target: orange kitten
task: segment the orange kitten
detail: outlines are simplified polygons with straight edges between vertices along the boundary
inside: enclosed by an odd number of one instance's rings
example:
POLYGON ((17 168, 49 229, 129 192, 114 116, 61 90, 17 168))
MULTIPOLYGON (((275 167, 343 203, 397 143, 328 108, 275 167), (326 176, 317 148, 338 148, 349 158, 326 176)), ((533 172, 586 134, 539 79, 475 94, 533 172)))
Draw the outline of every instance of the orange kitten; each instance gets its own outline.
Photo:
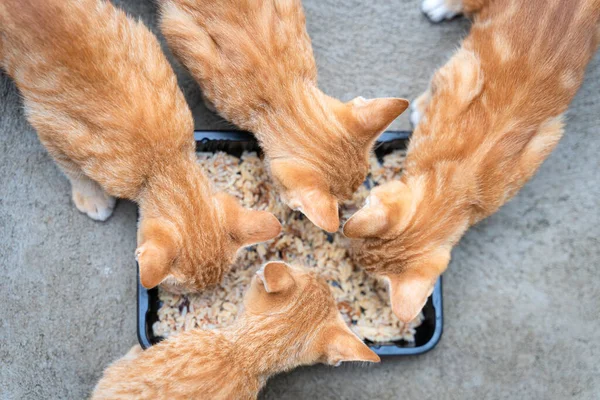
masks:
POLYGON ((347 361, 380 362, 379 357, 351 332, 342 319, 326 281, 312 273, 288 266, 282 262, 269 262, 257 273, 244 300, 245 310, 231 328, 220 330, 192 330, 173 336, 143 352, 136 345, 125 357, 108 367, 94 391, 92 399, 255 399, 270 376, 303 365, 311 365, 319 362, 334 365, 347 361))
POLYGON ((0 64, 15 81, 23 97, 26 115, 51 155, 70 180, 74 202, 78 209, 95 219, 104 220, 110 216, 117 196, 139 203, 141 215, 136 253, 140 268, 142 285, 154 287, 166 278, 183 288, 196 289, 218 282, 240 246, 269 239, 279 234, 280 225, 274 216, 265 212, 245 210, 231 197, 213 192, 209 182, 196 163, 192 116, 177 83, 176 78, 155 37, 140 23, 128 18, 108 2, 97 0, 62 1, 4 0, 0 3, 0 64))
POLYGON ((368 171, 368 155, 376 138, 408 105, 407 100, 391 98, 368 100, 359 97, 345 104, 325 94, 317 88, 317 73, 310 40, 306 31, 304 14, 300 0, 161 0, 161 28, 172 50, 200 84, 208 107, 238 126, 255 134, 265 153, 265 160, 284 201, 292 208, 300 210, 316 225, 332 233, 339 229, 338 202, 349 198, 364 180, 368 171))
POLYGON ((404 173, 400 180, 372 189, 366 205, 345 223, 344 233, 351 238, 364 238, 355 242, 356 259, 370 271, 389 279, 392 308, 400 320, 409 321, 418 314, 438 277, 448 265, 452 248, 470 226, 490 215, 516 194, 555 147, 563 132, 563 114, 582 82, 586 66, 596 50, 599 40, 600 0, 564 0, 542 1, 500 0, 425 0, 423 10, 435 20, 454 16, 458 9, 475 15, 471 32, 453 58, 434 75, 429 90, 414 103, 413 120, 418 122, 409 146, 404 173))

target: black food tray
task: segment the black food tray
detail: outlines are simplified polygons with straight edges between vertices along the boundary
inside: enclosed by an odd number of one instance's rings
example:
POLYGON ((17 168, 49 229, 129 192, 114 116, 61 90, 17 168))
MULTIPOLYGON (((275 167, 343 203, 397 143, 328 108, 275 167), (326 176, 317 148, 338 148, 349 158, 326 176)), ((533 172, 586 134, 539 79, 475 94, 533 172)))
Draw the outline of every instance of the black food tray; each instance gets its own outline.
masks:
MULTIPOLYGON (((399 341, 388 343, 377 343, 367 342, 370 348, 374 350, 379 356, 404 355, 413 355, 425 353, 435 347, 441 338, 443 322, 442 307, 442 279, 441 276, 423 310, 424 318, 422 323, 416 330, 414 342, 399 341)), ((239 131, 196 131, 194 135, 196 142, 196 149, 200 152, 215 152, 222 151, 238 157, 245 151, 260 151, 257 141, 251 134, 239 131)), ((158 295, 158 288, 147 290, 140 284, 138 272, 137 295, 137 332, 140 345, 145 349, 161 341, 164 338, 153 335, 152 324, 158 320, 158 310, 161 304, 158 295)), ((386 131, 379 137, 375 146, 375 154, 380 158, 394 150, 405 149, 411 133, 404 131, 386 131)))

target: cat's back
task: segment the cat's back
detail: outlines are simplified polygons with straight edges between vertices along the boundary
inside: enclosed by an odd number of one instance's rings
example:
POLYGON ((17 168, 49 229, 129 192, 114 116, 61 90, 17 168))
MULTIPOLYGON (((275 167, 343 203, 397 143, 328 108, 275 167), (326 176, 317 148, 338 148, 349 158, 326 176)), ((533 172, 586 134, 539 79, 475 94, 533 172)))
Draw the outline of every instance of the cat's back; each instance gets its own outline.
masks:
MULTIPOLYGON (((316 73, 316 67, 312 55, 312 47, 305 28, 305 17, 301 0, 226 0, 222 1, 212 0, 205 1, 191 0, 161 0, 163 28, 176 30, 181 29, 180 33, 189 32, 188 40, 194 40, 199 43, 208 40, 212 41, 212 46, 205 46, 204 53, 197 56, 208 56, 221 66, 228 65, 242 69, 260 65, 276 70, 286 64, 289 70, 301 71, 308 78, 312 78, 316 73)), ((180 47, 175 44, 176 50, 180 47)))
POLYGON ((147 350, 130 353, 106 369, 92 396, 93 400, 118 399, 167 399, 172 400, 187 399, 248 399, 255 398, 254 389, 258 392, 258 383, 247 382, 247 377, 235 361, 235 352, 229 340, 215 331, 193 330, 179 334, 147 350))
POLYGON ((127 91, 126 79, 134 78, 136 73, 147 74, 146 67, 136 71, 132 69, 144 67, 143 59, 150 60, 149 64, 164 64, 157 54, 156 42, 152 34, 141 24, 130 19, 120 10, 103 0, 84 0, 72 1, 50 0, 42 2, 31 0, 4 0, 0 5, 0 28, 3 38, 2 64, 24 92, 33 91, 35 87, 53 79, 70 89, 80 87, 99 92, 120 87, 121 91, 127 91))
POLYGON ((188 0, 161 0, 161 28, 175 54, 181 59, 202 87, 203 94, 218 105, 219 112, 238 125, 244 125, 238 110, 257 108, 280 101, 278 96, 285 96, 287 86, 295 82, 316 82, 317 71, 310 40, 305 28, 305 17, 300 0, 210 0, 206 1, 188 0))
POLYGON ((110 122, 117 119, 120 126, 133 127, 149 119, 159 122, 166 112, 175 110, 179 99, 176 79, 154 35, 141 23, 127 17, 125 13, 104 0, 83 0, 73 1, 51 0, 40 2, 33 0, 4 0, 0 5, 0 31, 3 37, 1 64, 14 79, 27 100, 28 95, 37 102, 47 101, 46 106, 57 110, 67 108, 95 123, 110 122), (156 110, 155 116, 151 110, 156 110))
MULTIPOLYGON (((597 48, 600 37, 600 0, 552 0, 546 1, 490 0, 489 5, 476 15, 469 35, 458 52, 447 63, 435 73, 431 83, 430 99, 424 116, 417 126, 411 140, 405 171, 416 174, 437 168, 445 174, 462 182, 469 182, 469 176, 479 182, 490 182, 489 188, 498 188, 504 193, 505 184, 518 181, 520 186, 524 181, 523 176, 530 176, 562 135, 562 116, 582 83, 586 67, 597 48)), ((494 199, 507 198, 495 194, 494 199)))
POLYGON ((488 160, 503 157, 510 160, 545 124, 556 125, 558 117, 565 111, 583 81, 586 66, 596 50, 599 38, 600 0, 559 0, 545 1, 491 0, 487 8, 477 15, 469 35, 458 52, 434 75, 431 86, 433 95, 429 113, 417 128, 411 142, 412 159, 420 159, 419 164, 428 167, 439 160, 488 160))
POLYGON ((490 6, 477 16, 470 36, 465 42, 463 47, 474 51, 481 63, 484 83, 484 99, 490 103, 495 103, 497 109, 530 118, 535 115, 545 118, 556 115, 564 111, 583 81, 586 66, 597 48, 599 36, 600 0, 561 0, 541 1, 495 0, 490 2, 490 6))
POLYGON ((116 196, 133 198, 153 165, 172 157, 178 152, 193 150, 193 122, 191 113, 177 84, 177 80, 154 35, 140 22, 135 21, 105 0, 81 0, 73 1, 51 0, 40 2, 33 0, 4 0, 0 3, 1 65, 15 81, 23 97, 28 118, 50 151, 58 149, 61 157, 67 157, 79 164, 85 173, 116 196))

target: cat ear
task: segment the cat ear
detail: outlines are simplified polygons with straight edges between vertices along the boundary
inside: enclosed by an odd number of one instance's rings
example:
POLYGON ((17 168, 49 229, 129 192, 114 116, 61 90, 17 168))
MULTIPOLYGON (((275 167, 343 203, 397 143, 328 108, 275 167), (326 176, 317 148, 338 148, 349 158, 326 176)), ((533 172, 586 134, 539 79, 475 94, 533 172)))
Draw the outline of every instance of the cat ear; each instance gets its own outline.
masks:
POLYGON ((160 219, 149 219, 141 221, 138 233, 138 241, 140 244, 135 253, 139 268, 140 278, 141 284, 146 288, 150 289, 160 284, 170 274, 172 264, 177 255, 178 248, 172 231, 172 227, 160 219))
POLYGON ((430 280, 420 276, 402 276, 407 274, 401 275, 392 275, 388 276, 391 306, 392 310, 398 319, 404 323, 408 323, 416 318, 426 303, 427 299, 433 290, 433 285, 430 280))
POLYGON ((244 210, 237 222, 237 236, 243 246, 246 246, 266 241, 274 238, 280 234, 282 227, 278 219, 272 214, 266 211, 244 210))
POLYGON ((331 233, 337 232, 339 228, 339 223, 338 202, 336 198, 330 194, 321 191, 317 189, 308 189, 298 191, 297 195, 289 200, 289 206, 300 211, 313 223, 320 228, 331 233))
POLYGON ((174 258, 170 254, 169 249, 162 248, 153 241, 148 241, 136 249, 136 259, 139 265, 140 279, 141 285, 148 289, 149 289, 159 285, 169 274, 171 265, 174 258))
POLYGON ((405 323, 409 322, 416 318, 426 303, 428 298, 433 291, 436 280, 447 267, 450 257, 449 251, 442 250, 436 257, 429 260, 426 264, 419 266, 417 270, 409 270, 400 274, 387 276, 389 288, 391 306, 392 310, 399 320, 405 323))
POLYGON ((325 346, 325 356, 329 365, 339 366, 343 362, 359 361, 368 362, 380 362, 380 357, 375 353, 354 334, 344 327, 339 327, 335 326, 325 331, 324 336, 327 342, 325 346))
POLYGON ((346 237, 351 238, 358 238, 375 237, 379 236, 385 232, 391 223, 388 210, 374 194, 370 194, 367 198, 364 206, 347 220, 343 227, 343 232, 346 237))
POLYGON ((217 197, 221 200, 228 230, 241 246, 245 246, 269 240, 279 235, 282 229, 281 224, 277 218, 269 212, 252 210, 243 208, 234 197, 224 193, 218 193, 217 197))
POLYGON ((339 222, 338 203, 337 199, 326 190, 326 186, 316 171, 292 161, 279 159, 271 161, 270 165, 271 173, 275 178, 284 188, 288 206, 293 209, 301 211, 309 220, 322 229, 332 233, 339 229, 339 222))
POLYGON ((401 217, 408 214, 408 210, 412 201, 411 191, 406 184, 400 181, 391 181, 373 189, 367 198, 363 207, 348 219, 343 228, 344 235, 350 238, 358 238, 379 237, 385 234, 393 227, 400 223, 401 217))
POLYGON ((398 98, 386 98, 366 99, 362 97, 357 97, 350 102, 353 116, 358 125, 356 132, 370 141, 375 139, 400 115, 407 109, 409 103, 406 99, 398 98))
POLYGON ((274 262, 269 262, 262 266, 256 273, 258 277, 262 282, 267 293, 280 293, 286 291, 295 285, 295 281, 291 273, 289 267, 286 263, 279 261, 272 261, 274 262))

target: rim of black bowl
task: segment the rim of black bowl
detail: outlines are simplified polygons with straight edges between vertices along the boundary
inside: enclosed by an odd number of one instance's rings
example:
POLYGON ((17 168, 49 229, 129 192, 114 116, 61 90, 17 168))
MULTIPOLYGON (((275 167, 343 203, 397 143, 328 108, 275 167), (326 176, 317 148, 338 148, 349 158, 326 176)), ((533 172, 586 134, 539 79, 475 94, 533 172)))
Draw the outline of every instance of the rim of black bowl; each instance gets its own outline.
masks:
MULTIPOLYGON (((370 348, 380 356, 392 356, 415 355, 426 353, 435 347, 440 341, 443 331, 443 311, 442 278, 441 276, 436 283, 434 290, 423 309, 424 319, 421 325, 416 328, 415 342, 400 341, 387 343, 377 343, 366 341, 370 348)), ((137 278, 137 334, 140 345, 146 349, 159 342, 164 338, 153 335, 152 326, 158 319, 157 311, 160 306, 158 298, 158 288, 148 290, 141 285, 138 271, 137 278)), ((239 131, 223 131, 212 130, 208 131, 194 131, 198 151, 202 151, 208 142, 252 142, 256 143, 255 138, 250 133, 239 131)), ((380 156, 398 148, 404 148, 410 137, 411 132, 405 131, 385 131, 378 139, 374 151, 380 156)))

